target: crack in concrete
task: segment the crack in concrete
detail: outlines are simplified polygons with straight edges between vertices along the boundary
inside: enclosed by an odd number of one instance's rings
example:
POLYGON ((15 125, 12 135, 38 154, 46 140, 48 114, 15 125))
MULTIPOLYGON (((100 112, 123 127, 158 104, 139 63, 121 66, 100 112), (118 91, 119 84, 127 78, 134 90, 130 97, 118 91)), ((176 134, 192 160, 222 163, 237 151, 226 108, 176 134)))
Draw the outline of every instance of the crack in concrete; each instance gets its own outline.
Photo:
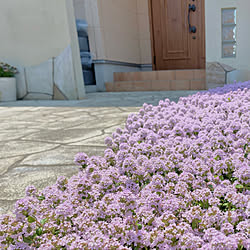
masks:
MULTIPOLYGON (((22 140, 20 141, 33 142, 41 142, 51 144, 61 144, 59 145, 63 146, 67 145, 70 146, 70 144, 79 142, 98 137, 103 135, 103 132, 102 134, 95 136, 91 136, 84 139, 68 142, 63 142, 55 141, 55 142, 43 140, 38 140, 30 139, 22 140)), ((52 148, 50 151, 53 150, 52 148)))
POLYGON ((42 165, 44 164, 38 165, 34 165, 24 164, 13 168, 11 169, 21 168, 28 167, 37 168, 41 168, 45 167, 47 168, 52 167, 54 168, 56 166, 61 167, 66 166, 64 167, 69 167, 76 166, 75 164, 74 166, 73 157, 72 159, 72 163, 70 164, 56 164, 42 165))
MULTIPOLYGON (((72 164, 59 164, 41 165, 32 165, 26 164, 24 165, 14 166, 5 173, 6 174, 0 175, 0 178, 5 178, 3 177, 7 176, 8 172, 13 171, 11 170, 16 170, 20 169, 20 170, 24 168, 28 168, 31 170, 27 172, 42 171, 44 171, 42 170, 48 171, 50 167, 52 171, 55 167, 65 167, 69 169, 71 166, 72 170, 77 170, 77 166, 73 164, 73 158, 72 160, 72 164)), ((18 172, 17 174, 19 174, 18 172)))
POLYGON ((18 201, 20 199, 15 199, 11 200, 7 199, 0 199, 0 202, 8 202, 12 203, 18 201))
POLYGON ((2 175, 0 175, 0 179, 3 175, 8 174, 8 172, 12 170, 14 168, 15 168, 16 165, 20 164, 20 162, 22 162, 26 157, 21 158, 23 159, 18 160, 7 168, 7 171, 2 175))
POLYGON ((30 156, 36 154, 42 153, 56 149, 62 145, 59 145, 55 147, 50 149, 40 151, 28 154, 24 154, 16 155, 5 157, 0 157, 0 159, 5 159, 17 157, 26 156, 24 157, 30 156))
MULTIPOLYGON (((49 144, 56 145, 60 144, 60 142, 45 141, 36 140, 30 139, 31 140, 27 139, 22 139, 19 141, 26 142, 41 142, 49 144)), ((53 150, 52 148, 51 150, 53 150)))

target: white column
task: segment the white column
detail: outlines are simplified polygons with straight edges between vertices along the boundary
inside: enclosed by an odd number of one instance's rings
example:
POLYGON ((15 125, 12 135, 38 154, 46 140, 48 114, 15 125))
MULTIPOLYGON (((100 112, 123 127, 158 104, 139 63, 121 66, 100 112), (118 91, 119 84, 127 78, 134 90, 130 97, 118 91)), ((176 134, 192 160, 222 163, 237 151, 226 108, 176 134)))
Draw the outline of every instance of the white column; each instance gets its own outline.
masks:
POLYGON ((65 0, 66 2, 66 6, 68 17, 68 23, 71 42, 72 55, 74 72, 75 76, 75 87, 77 92, 77 96, 79 100, 84 99, 86 95, 82 70, 80 55, 80 51, 79 47, 77 31, 76 26, 74 10, 73 4, 73 0, 65 0))

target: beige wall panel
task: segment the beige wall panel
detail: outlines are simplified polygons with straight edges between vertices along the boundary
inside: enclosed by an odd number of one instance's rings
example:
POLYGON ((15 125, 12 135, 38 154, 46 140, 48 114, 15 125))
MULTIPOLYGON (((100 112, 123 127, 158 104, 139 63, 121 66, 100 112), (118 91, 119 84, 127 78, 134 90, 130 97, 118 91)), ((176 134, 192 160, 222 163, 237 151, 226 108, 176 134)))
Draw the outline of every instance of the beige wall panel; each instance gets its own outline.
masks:
MULTIPOLYGON (((102 1, 98 1, 99 15, 100 19, 100 23, 102 30, 100 38, 102 37, 104 41, 104 47, 102 55, 104 55, 106 59, 126 62, 135 63, 140 63, 141 60, 140 55, 140 46, 138 25, 137 10, 137 2, 134 0, 104 0, 102 1)), ((97 59, 103 59, 102 57, 97 59)))
POLYGON ((149 5, 148 0, 137 0, 137 12, 138 28, 139 32, 140 48, 140 63, 143 64, 151 64, 152 62, 151 49, 150 25, 149 16, 149 5))

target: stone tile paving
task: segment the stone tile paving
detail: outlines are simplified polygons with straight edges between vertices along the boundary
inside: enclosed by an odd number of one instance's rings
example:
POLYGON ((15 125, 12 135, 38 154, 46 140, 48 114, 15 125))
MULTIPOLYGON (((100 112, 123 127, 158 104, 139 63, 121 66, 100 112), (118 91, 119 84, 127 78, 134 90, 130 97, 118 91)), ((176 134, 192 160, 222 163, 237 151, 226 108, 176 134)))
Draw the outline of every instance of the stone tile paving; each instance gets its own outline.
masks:
POLYGON ((78 167, 74 165, 73 159, 76 153, 81 152, 85 152, 89 155, 103 155, 105 147, 104 142, 104 138, 110 135, 118 127, 124 127, 124 123, 127 117, 130 113, 137 112, 144 102, 157 105, 160 99, 168 98, 173 101, 178 101, 180 96, 186 96, 195 93, 195 91, 178 91, 172 92, 167 92, 105 93, 97 93, 87 94, 86 100, 76 101, 23 101, 4 103, 0 103, 0 214, 10 212, 16 200, 25 196, 25 188, 29 185, 34 185, 41 189, 56 182, 57 177, 64 175, 69 177, 77 173, 78 167))

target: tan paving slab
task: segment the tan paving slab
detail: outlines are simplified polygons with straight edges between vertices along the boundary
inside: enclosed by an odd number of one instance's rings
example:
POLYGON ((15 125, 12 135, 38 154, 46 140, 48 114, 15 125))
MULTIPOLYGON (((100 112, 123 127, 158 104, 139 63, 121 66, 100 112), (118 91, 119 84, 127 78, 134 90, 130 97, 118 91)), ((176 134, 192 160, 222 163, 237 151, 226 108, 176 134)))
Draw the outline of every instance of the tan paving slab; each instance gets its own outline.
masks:
POLYGON ((99 136, 85 140, 74 143, 68 144, 72 146, 77 146, 81 145, 85 146, 89 145, 87 146, 98 146, 100 147, 105 146, 104 142, 105 138, 109 136, 108 134, 104 134, 104 135, 99 136))
POLYGON ((58 143, 71 143, 83 140, 97 136, 102 135, 102 132, 95 129, 85 128, 82 125, 82 128, 66 129, 61 129, 49 130, 41 131, 38 133, 33 134, 25 137, 25 140, 42 141, 58 143))
POLYGON ((11 132, 10 130, 17 131, 15 132, 20 132, 24 130, 25 129, 33 129, 35 128, 31 126, 34 125, 34 122, 24 121, 18 122, 20 121, 7 120, 5 121, 0 123, 0 131, 3 132, 8 131, 8 133, 12 133, 11 132))
POLYGON ((39 131, 39 130, 25 128, 25 129, 18 131, 16 130, 18 129, 9 129, 4 131, 6 132, 0 132, 0 142, 5 141, 7 141, 19 139, 26 136, 39 131))
POLYGON ((41 152, 50 150, 55 148, 59 145, 58 144, 54 144, 48 143, 43 142, 35 143, 31 141, 25 141, 17 140, 19 141, 0 142, 0 159, 3 158, 7 158, 11 157, 24 155, 41 152))
POLYGON ((86 127, 90 127, 95 129, 100 130, 114 126, 118 124, 126 122, 125 121, 127 116, 123 116, 125 117, 116 117, 111 119, 106 117, 100 118, 102 117, 95 118, 97 119, 88 120, 80 125, 73 127, 76 129, 86 127))
POLYGON ((74 157, 78 152, 83 152, 90 156, 97 155, 102 155, 105 149, 105 147, 75 146, 60 146, 60 147, 53 150, 48 151, 31 155, 26 157, 26 158, 18 164, 21 166, 23 165, 38 166, 65 165, 73 163, 74 157))
POLYGON ((21 156, 17 157, 15 157, 4 159, 0 159, 0 176, 6 173, 7 173, 8 169, 17 162, 21 160, 22 159, 24 158, 21 156))

